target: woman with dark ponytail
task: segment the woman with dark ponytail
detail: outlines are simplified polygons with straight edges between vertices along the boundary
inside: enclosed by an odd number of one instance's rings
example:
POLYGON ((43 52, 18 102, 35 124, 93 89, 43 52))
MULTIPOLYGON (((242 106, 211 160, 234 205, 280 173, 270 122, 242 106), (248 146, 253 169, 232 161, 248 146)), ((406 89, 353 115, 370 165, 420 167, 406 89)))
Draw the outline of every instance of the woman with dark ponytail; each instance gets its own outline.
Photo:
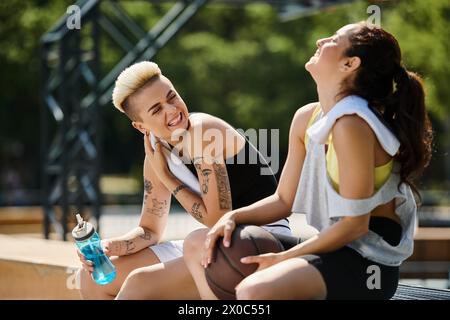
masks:
POLYGON ((236 288, 237 299, 390 299, 398 287, 399 265, 412 254, 417 207, 413 191, 417 192, 414 183, 428 164, 431 156, 432 131, 425 107, 424 91, 420 77, 403 66, 399 44, 393 36, 381 28, 363 23, 345 25, 332 36, 317 41, 317 51, 304 66, 317 84, 319 102, 306 105, 296 112, 291 126, 288 155, 277 190, 273 195, 251 205, 228 212, 209 230, 195 231, 185 241, 185 261, 203 298, 215 298, 206 281, 203 268, 212 262, 216 240, 223 235, 224 246, 228 244, 236 224, 264 224, 289 216, 292 212, 305 213, 309 224, 320 232, 304 242, 294 238, 291 245, 284 243, 286 251, 243 258, 242 263, 258 263, 258 270, 243 280, 236 288), (205 240, 207 250, 203 253, 194 249, 205 240))
POLYGON ((360 23, 361 28, 359 32, 352 34, 349 39, 351 45, 344 54, 349 57, 359 57, 361 61, 361 66, 355 77, 353 84, 344 91, 345 95, 357 95, 367 100, 371 106, 379 113, 400 141, 400 147, 395 159, 402 164, 400 171, 401 182, 405 182, 412 187, 416 194, 420 197, 413 180, 419 176, 430 161, 431 153, 432 130, 425 108, 425 97, 421 77, 415 73, 408 71, 401 63, 401 52, 397 41, 392 35, 380 28, 369 27, 364 23, 360 23))

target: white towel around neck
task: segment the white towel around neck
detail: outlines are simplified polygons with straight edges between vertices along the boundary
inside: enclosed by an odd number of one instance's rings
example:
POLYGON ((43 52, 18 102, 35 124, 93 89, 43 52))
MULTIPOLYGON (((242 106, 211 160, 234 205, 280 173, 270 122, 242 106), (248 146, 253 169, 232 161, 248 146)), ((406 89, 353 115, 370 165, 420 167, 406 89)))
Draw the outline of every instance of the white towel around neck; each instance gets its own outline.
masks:
POLYGON ((336 120, 345 115, 356 114, 363 119, 370 125, 382 147, 389 155, 394 156, 397 152, 400 146, 400 143, 393 133, 387 128, 368 106, 367 100, 355 95, 345 97, 341 100, 326 114, 307 129, 307 133, 310 139, 322 144, 326 143, 331 130, 336 120))
MULTIPOLYGON (((198 195, 201 195, 200 183, 199 183, 198 179, 189 169, 184 163, 182 159, 174 152, 169 150, 171 149, 168 143, 162 139, 158 138, 160 142, 164 146, 162 150, 167 162, 169 169, 174 176, 190 189, 198 195)), ((150 140, 152 148, 155 149, 156 143, 156 139, 154 135, 150 132, 150 140)))

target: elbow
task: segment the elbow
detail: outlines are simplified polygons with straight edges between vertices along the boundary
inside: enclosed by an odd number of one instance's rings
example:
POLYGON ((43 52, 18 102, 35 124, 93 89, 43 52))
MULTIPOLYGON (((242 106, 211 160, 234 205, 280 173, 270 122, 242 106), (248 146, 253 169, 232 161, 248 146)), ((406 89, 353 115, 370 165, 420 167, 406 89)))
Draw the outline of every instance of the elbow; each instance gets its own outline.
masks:
POLYGON ((353 233, 352 234, 352 241, 357 240, 368 234, 369 230, 368 224, 363 224, 359 225, 355 228, 353 233))
POLYGON ((276 199, 280 206, 280 219, 287 218, 293 213, 291 212, 292 206, 292 202, 294 201, 289 201, 282 196, 278 191, 273 195, 277 198, 276 199))
POLYGON ((346 235, 347 233, 347 241, 350 242, 357 240, 369 233, 369 217, 367 216, 365 217, 344 217, 343 220, 344 225, 348 225, 344 228, 346 235))
POLYGON ((160 242, 159 241, 161 240, 163 231, 158 230, 154 230, 154 228, 151 228, 141 225, 138 226, 142 229, 143 234, 141 236, 143 239, 150 240, 155 244, 160 242))

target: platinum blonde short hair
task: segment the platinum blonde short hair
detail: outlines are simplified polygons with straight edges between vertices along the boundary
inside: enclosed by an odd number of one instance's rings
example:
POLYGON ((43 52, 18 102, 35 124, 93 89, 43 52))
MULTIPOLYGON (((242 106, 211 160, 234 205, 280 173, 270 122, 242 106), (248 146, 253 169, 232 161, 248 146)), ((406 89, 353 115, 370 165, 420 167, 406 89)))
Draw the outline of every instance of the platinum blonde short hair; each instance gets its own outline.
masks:
POLYGON ((114 106, 119 110, 124 113, 126 113, 124 103, 127 98, 140 89, 152 78, 156 76, 160 76, 162 74, 160 69, 156 63, 148 61, 143 61, 134 64, 128 67, 122 71, 116 80, 114 89, 112 94, 112 98, 114 106))

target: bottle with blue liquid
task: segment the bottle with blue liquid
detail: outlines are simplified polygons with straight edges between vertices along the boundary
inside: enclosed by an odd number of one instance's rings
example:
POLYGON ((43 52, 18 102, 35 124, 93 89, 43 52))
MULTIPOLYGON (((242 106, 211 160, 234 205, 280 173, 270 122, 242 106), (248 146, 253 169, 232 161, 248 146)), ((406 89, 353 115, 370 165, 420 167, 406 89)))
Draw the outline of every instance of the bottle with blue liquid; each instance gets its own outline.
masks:
POLYGON ((92 261, 94 269, 92 277, 95 282, 101 285, 105 285, 113 281, 116 277, 116 271, 115 267, 110 260, 105 254, 101 246, 101 240, 98 234, 92 224, 83 220, 83 218, 78 214, 76 215, 77 221, 77 226, 72 231, 72 235, 79 249, 86 259, 92 261))

